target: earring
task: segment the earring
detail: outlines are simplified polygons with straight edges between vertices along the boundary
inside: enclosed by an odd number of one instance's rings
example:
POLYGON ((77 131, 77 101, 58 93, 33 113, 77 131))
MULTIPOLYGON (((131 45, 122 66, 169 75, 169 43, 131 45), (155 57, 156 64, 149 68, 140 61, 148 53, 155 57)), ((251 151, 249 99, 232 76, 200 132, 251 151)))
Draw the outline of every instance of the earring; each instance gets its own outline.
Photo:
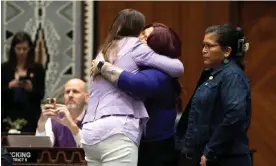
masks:
POLYGON ((229 61, 226 57, 223 61, 224 64, 227 64, 229 61))

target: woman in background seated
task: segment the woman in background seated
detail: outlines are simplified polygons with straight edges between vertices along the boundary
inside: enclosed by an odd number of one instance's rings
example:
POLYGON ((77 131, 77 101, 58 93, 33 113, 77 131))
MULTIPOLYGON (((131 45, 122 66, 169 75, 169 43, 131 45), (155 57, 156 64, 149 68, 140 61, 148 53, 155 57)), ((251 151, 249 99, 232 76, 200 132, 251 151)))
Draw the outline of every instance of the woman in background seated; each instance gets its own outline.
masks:
MULTIPOLYGON (((12 40, 11 45, 9 52, 9 56, 8 61, 1 65, 1 94, 2 98, 1 99, 2 119, 9 118, 13 121, 22 118, 26 120, 27 124, 22 128, 22 132, 36 132, 36 126, 41 110, 40 103, 44 96, 45 84, 45 72, 43 66, 40 64, 36 64, 34 60, 34 46, 32 41, 30 35, 24 32, 19 32, 14 35, 12 40)), ((2 123, 2 131, 7 131, 8 124, 2 123)))
MULTIPOLYGON (((134 97, 143 100, 146 108, 149 115, 149 119, 147 123, 146 131, 143 135, 140 144, 138 158, 138 166, 173 166, 176 164, 175 155, 175 122, 177 110, 181 106, 181 101, 179 98, 181 91, 181 87, 178 81, 178 78, 174 78, 163 72, 157 69, 148 67, 144 67, 136 74, 123 70, 105 61, 101 71, 97 70, 98 61, 94 59, 92 71, 99 72, 106 79, 128 94, 130 94, 134 97), (108 77, 110 72, 113 72, 114 76, 108 77)), ((145 27, 139 37, 141 41, 145 43, 153 50, 157 53, 173 58, 181 57, 181 42, 180 40, 174 31, 163 24, 159 23, 153 23, 145 27)))
POLYGON ((250 124, 251 114, 251 89, 247 78, 244 71, 244 59, 245 53, 248 49, 249 44, 245 42, 245 38, 241 28, 234 28, 226 24, 221 25, 215 25, 207 28, 205 32, 202 51, 204 64, 207 69, 203 72, 197 87, 180 120, 177 127, 177 136, 179 140, 178 148, 181 150, 182 156, 179 165, 188 166, 251 166, 251 162, 248 141, 247 131, 250 124))

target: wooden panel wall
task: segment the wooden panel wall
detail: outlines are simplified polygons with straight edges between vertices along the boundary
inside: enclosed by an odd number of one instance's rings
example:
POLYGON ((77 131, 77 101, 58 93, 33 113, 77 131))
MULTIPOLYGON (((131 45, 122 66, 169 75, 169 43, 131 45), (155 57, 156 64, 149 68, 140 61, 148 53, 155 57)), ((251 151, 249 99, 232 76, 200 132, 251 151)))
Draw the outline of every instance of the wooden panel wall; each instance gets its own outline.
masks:
POLYGON ((213 24, 229 22, 229 11, 231 7, 230 2, 166 2, 162 1, 156 2, 140 1, 108 2, 102 1, 97 3, 98 9, 98 33, 97 31, 98 39, 98 45, 102 44, 112 23, 114 18, 120 10, 127 8, 132 8, 141 11, 146 17, 146 23, 160 22, 165 24, 174 29, 178 34, 182 40, 182 57, 180 58, 183 62, 185 67, 185 73, 181 80, 186 91, 183 95, 184 106, 194 90, 195 85, 203 66, 203 63, 201 53, 201 45, 206 27, 213 24), (221 13, 218 16, 217 13, 221 13))
POLYGON ((98 18, 97 16, 98 24, 98 45, 103 43, 109 28, 114 18, 120 10, 127 8, 132 8, 141 11, 146 17, 147 23, 156 22, 161 22, 173 28, 178 34, 182 40, 182 54, 181 59, 185 67, 185 72, 181 79, 186 91, 183 97, 184 107, 193 91, 203 65, 201 50, 201 43, 203 39, 205 29, 209 26, 214 24, 231 23, 234 25, 241 25, 244 29, 250 43, 250 49, 247 59, 248 63, 246 72, 252 81, 252 106, 253 111, 252 124, 249 133, 251 146, 257 149, 254 160, 254 166, 276 166, 276 148, 276 92, 275 88, 276 82, 276 56, 274 55, 276 51, 276 6, 275 2, 228 2, 224 1, 220 2, 167 2, 161 1, 157 2, 135 1, 113 2, 101 1, 97 2, 98 18))
POLYGON ((246 70, 247 74, 251 80, 252 92, 252 121, 249 133, 251 146, 254 146, 257 150, 255 157, 255 166, 276 166, 276 93, 276 55, 275 57, 276 49, 276 2, 244 2, 241 7, 240 20, 240 24, 243 28, 246 34, 247 39, 251 45, 247 57, 247 68, 246 70))

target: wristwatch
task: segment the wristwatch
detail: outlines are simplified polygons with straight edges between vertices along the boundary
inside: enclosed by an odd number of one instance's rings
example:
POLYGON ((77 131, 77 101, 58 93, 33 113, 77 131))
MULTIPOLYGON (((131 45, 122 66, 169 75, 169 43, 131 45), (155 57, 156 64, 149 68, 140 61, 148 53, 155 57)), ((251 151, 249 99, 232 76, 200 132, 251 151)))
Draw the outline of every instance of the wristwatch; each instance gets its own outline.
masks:
POLYGON ((97 65, 97 68, 100 73, 101 71, 101 70, 104 64, 104 61, 99 61, 97 65))

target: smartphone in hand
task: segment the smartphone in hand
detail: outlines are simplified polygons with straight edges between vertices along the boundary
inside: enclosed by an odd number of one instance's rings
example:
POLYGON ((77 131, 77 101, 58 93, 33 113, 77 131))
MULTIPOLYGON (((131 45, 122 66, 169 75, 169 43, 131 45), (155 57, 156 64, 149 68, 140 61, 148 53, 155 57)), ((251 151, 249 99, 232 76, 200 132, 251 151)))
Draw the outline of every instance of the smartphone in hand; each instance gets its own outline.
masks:
POLYGON ((19 82, 20 86, 24 86, 24 85, 28 79, 28 77, 26 76, 20 76, 19 78, 19 82))
POLYGON ((54 98, 47 98, 46 100, 46 104, 51 104, 56 105, 56 99, 54 98))

